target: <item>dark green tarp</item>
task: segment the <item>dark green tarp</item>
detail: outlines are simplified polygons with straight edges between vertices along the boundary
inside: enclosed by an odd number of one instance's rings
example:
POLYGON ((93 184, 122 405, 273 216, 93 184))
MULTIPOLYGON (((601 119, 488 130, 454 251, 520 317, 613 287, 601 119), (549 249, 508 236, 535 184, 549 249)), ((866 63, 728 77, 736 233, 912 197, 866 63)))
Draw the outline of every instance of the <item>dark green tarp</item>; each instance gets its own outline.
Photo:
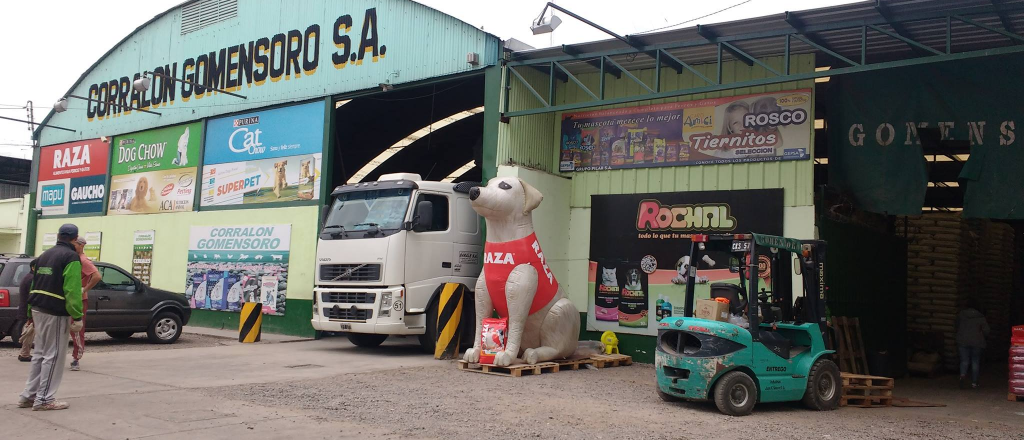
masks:
POLYGON ((1024 90, 1020 78, 1024 72, 1024 55, 1010 55, 877 71, 832 77, 827 100, 829 136, 829 178, 831 184, 853 196, 859 208, 873 212, 895 215, 916 215, 921 213, 928 181, 928 165, 924 158, 919 133, 922 128, 939 128, 942 140, 965 140, 970 142, 970 158, 964 167, 960 181, 966 188, 964 216, 1009 219, 1024 219, 1024 139, 1016 133, 1017 126, 1024 121, 1024 90))

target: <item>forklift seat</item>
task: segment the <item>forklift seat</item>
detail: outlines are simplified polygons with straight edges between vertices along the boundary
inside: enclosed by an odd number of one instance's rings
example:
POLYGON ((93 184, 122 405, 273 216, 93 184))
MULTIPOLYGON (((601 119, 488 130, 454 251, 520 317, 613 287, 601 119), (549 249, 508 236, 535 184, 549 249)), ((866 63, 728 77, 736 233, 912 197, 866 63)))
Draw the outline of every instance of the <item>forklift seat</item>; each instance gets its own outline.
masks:
POLYGON ((730 313, 737 315, 741 314, 746 310, 747 301, 741 300, 740 295, 742 291, 741 287, 734 284, 726 283, 712 283, 710 295, 711 299, 720 298, 725 298, 729 300, 730 309, 730 313))
POLYGON ((791 343, 789 339, 779 333, 766 330, 760 330, 758 333, 759 342, 771 351, 784 359, 790 359, 791 353, 791 343))

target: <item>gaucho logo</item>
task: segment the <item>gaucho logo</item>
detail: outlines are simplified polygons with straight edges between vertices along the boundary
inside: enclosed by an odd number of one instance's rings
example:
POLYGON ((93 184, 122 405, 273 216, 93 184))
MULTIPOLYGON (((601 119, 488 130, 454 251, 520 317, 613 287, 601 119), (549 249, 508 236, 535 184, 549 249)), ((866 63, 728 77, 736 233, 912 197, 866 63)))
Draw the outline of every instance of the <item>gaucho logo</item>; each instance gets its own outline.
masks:
POLYGON ((639 205, 637 219, 637 231, 730 231, 736 229, 736 218, 732 216, 730 206, 724 203, 667 205, 662 205, 658 200, 642 200, 639 205))

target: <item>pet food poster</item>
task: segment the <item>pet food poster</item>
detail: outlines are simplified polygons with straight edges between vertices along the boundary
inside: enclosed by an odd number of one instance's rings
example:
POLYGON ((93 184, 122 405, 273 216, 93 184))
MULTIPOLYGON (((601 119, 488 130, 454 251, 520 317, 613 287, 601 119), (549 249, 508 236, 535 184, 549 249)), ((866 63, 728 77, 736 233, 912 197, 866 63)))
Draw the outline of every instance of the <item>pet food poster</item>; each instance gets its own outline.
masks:
POLYGON ((811 110, 812 89, 786 91, 651 105, 569 113, 562 114, 559 171, 567 172, 635 168, 809 159, 813 117, 811 110))
POLYGON ((324 111, 322 101, 307 104, 285 107, 210 120, 207 125, 202 180, 201 206, 235 205, 319 199, 322 160, 324 111))
POLYGON ((87 243, 84 247, 83 252, 88 259, 93 262, 100 261, 102 242, 102 232, 87 232, 83 235, 87 243))
POLYGON ((106 176, 108 171, 110 148, 109 144, 98 139, 85 140, 44 147, 40 148, 36 208, 41 209, 44 216, 73 214, 102 213, 104 208, 104 199, 107 193, 106 176))
POLYGON ((116 136, 113 141, 110 192, 108 200, 108 215, 138 214, 191 211, 194 203, 200 144, 202 137, 202 122, 187 124, 116 136))
POLYGON ((155 245, 155 230, 141 230, 139 231, 134 231, 133 241, 132 264, 132 274, 141 280, 145 285, 150 285, 151 281, 151 271, 154 243, 155 245))
POLYGON ((193 226, 190 230, 187 270, 184 289, 186 298, 192 308, 233 312, 240 311, 243 302, 262 302, 262 314, 284 315, 285 308, 288 273, 291 225, 241 225, 236 226, 193 226))
MULTIPOLYGON (((695 233, 710 234, 754 232, 781 236, 783 229, 783 189, 778 189, 753 190, 656 193, 592 196, 587 330, 647 335, 657 335, 657 322, 669 316, 679 316, 683 314, 691 235, 695 233)), ((729 271, 729 262, 723 261, 714 269, 697 271, 696 298, 710 298, 710 282, 738 282, 738 275, 729 271)))

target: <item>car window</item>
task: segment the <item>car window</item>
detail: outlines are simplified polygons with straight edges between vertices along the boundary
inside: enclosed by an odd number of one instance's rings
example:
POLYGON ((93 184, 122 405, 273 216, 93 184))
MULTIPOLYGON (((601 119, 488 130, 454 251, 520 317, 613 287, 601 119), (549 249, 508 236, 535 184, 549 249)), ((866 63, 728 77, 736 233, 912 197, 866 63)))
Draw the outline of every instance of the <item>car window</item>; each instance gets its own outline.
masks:
POLYGON ((127 274, 116 269, 108 267, 99 267, 101 274, 101 284, 107 289, 123 291, 135 291, 135 283, 127 274))
POLYGON ((17 286, 20 282, 25 273, 27 273, 29 269, 29 261, 8 261, 4 263, 0 263, 0 286, 17 286))
POLYGON ((417 203, 424 201, 430 201, 433 205, 433 217, 430 226, 426 231, 446 231, 449 226, 449 205, 447 196, 432 194, 422 194, 417 198, 417 203))

